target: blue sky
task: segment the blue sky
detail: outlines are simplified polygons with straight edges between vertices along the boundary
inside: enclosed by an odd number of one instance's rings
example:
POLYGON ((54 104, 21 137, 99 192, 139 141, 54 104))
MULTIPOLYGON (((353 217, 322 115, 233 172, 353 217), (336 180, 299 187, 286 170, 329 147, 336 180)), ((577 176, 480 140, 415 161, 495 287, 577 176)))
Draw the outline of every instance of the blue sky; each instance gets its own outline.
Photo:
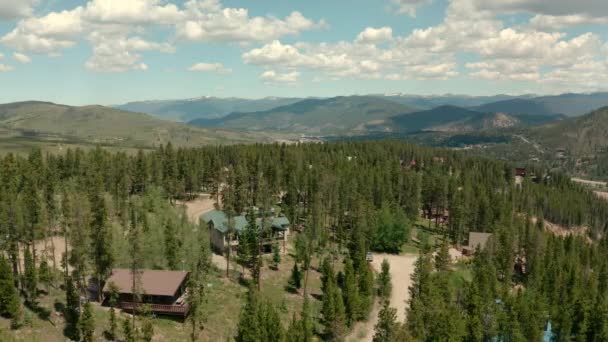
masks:
POLYGON ((585 92, 606 90, 608 83, 608 2, 604 0, 552 0, 370 0, 298 1, 276 0, 237 1, 201 0, 174 1, 156 0, 24 0, 16 1, 0 0, 0 80, 3 86, 0 102, 36 99, 76 105, 87 104, 115 104, 136 100, 182 98, 205 96, 257 98, 267 96, 325 96, 378 93, 439 94, 450 93, 475 95, 536 93, 585 92))

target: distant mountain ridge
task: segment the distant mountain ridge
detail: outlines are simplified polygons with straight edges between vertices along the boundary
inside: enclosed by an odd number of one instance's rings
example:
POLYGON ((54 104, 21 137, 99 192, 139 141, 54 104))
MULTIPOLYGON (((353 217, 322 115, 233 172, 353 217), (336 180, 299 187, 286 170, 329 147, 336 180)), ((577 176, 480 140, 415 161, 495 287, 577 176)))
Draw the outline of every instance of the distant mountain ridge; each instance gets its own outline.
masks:
POLYGON ((170 142, 177 146, 197 146, 203 144, 236 143, 254 142, 257 138, 252 135, 218 130, 211 130, 189 126, 185 124, 162 120, 146 114, 130 112, 96 105, 76 107, 46 102, 28 101, 0 105, 0 128, 4 137, 9 138, 24 137, 35 140, 42 140, 46 139, 58 142, 93 144, 130 147, 141 147, 146 148, 170 142))
POLYGON ((233 112, 252 111, 261 111, 297 102, 302 98, 291 98, 269 97, 258 99, 226 98, 208 97, 201 97, 192 99, 174 100, 141 101, 131 102, 121 105, 114 106, 114 108, 129 111, 146 113, 161 118, 176 121, 187 122, 198 118, 211 119, 225 116, 233 112))
POLYGON ((346 135, 359 134, 367 131, 367 126, 378 124, 393 116, 411 112, 415 109, 381 98, 370 96, 350 96, 325 99, 307 99, 291 104, 264 111, 241 113, 233 113, 225 117, 211 120, 203 119, 192 120, 190 124, 206 127, 221 128, 248 131, 273 131, 312 135, 346 135))
MULTIPOLYGON (((572 93, 547 96, 538 96, 530 94, 518 95, 509 95, 503 94, 488 96, 474 96, 447 94, 443 95, 415 95, 394 93, 386 94, 357 95, 361 97, 372 97, 393 102, 411 108, 419 110, 427 110, 446 105, 461 107, 483 112, 490 112, 523 115, 553 115, 580 116, 599 108, 608 105, 608 93, 576 94, 572 93)), ((146 113, 161 118, 175 121, 188 122, 199 119, 212 120, 221 118, 234 113, 246 113, 266 111, 293 104, 307 99, 316 100, 325 100, 329 98, 269 97, 257 99, 249 99, 232 97, 224 98, 207 96, 197 98, 170 100, 137 101, 114 106, 114 108, 130 111, 146 113)))
POLYGON ((500 129, 546 123, 561 119, 560 115, 546 113, 542 115, 524 114, 510 114, 498 112, 482 112, 468 108, 449 105, 445 105, 422 111, 378 96, 351 96, 325 99, 307 99, 288 105, 260 112, 233 113, 221 118, 209 119, 197 119, 190 122, 191 124, 209 128, 222 128, 243 131, 267 131, 319 136, 356 135, 364 135, 372 133, 409 133, 426 130, 449 132, 465 132, 495 128, 500 129))

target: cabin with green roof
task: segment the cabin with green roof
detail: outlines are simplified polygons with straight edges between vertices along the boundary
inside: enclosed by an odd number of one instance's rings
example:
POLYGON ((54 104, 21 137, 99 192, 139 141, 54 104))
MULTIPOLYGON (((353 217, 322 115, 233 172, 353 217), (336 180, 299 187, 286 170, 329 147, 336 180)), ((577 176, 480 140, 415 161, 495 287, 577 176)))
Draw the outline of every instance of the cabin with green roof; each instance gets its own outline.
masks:
MULTIPOLYGON (((226 214, 222 211, 216 209, 201 215, 201 219, 208 225, 211 244, 213 249, 219 253, 223 253, 229 245, 233 250, 238 247, 239 234, 247 227, 248 223, 247 218, 243 215, 232 217, 233 222, 230 225, 226 214), (229 227, 232 227, 232 234, 229 234, 229 227)), ((266 250, 270 251, 270 247, 275 243, 281 243, 284 249, 289 234, 290 222, 288 218, 283 216, 273 216, 268 218, 269 222, 269 228, 262 238, 266 250)), ((261 218, 257 218, 256 221, 259 227, 262 221, 261 218)))

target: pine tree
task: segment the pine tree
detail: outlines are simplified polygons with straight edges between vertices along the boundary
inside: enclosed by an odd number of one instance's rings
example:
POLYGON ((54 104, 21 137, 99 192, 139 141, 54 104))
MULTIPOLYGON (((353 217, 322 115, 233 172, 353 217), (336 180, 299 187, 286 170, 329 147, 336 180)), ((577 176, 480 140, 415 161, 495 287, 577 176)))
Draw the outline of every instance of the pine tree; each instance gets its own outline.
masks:
POLYGON ((118 288, 112 281, 109 285, 108 303, 110 307, 109 312, 109 329, 107 333, 109 339, 114 341, 117 337, 118 324, 115 307, 118 301, 118 288))
POLYGON ((298 266, 297 260, 293 266, 289 282, 289 284, 293 289, 298 290, 301 288, 302 284, 302 274, 298 266))
POLYGON ((151 309, 149 304, 142 305, 142 311, 141 311, 143 319, 142 320, 142 326, 141 330, 142 334, 142 339, 146 342, 151 342, 154 336, 154 324, 151 309))
POLYGON ((127 319, 126 318, 123 322, 123 328, 124 342, 135 342, 136 340, 136 333, 134 330, 132 323, 127 319))
POLYGON ((240 315, 237 330, 237 335, 235 339, 236 342, 253 342, 262 341, 262 327, 259 321, 259 301, 257 292, 251 287, 248 292, 246 301, 240 315))
POLYGON ((400 329, 399 325, 396 321, 396 309, 389 307, 388 301, 384 301, 381 309, 378 315, 378 321, 374 327, 374 331, 373 342, 392 342, 397 341, 398 331, 400 329))
POLYGON ((26 300, 30 305, 36 305, 37 294, 38 288, 38 276, 37 272, 32 255, 28 247, 24 252, 24 272, 23 283, 25 288, 26 300))
POLYGON ((260 304, 258 311, 258 321, 261 326, 260 333, 260 341, 279 342, 283 341, 284 333, 282 323, 274 305, 267 301, 260 304))
POLYGON ((165 246, 164 244, 165 257, 167 261, 167 265, 169 269, 174 270, 178 269, 179 267, 178 253, 181 247, 177 238, 175 226, 168 220, 164 224, 165 246))
POLYGON ((281 258, 280 251, 278 244, 276 244, 276 243, 272 245, 272 268, 277 271, 281 262, 281 258))
POLYGON ((1 316, 13 318, 14 320, 18 321, 20 317, 21 305, 18 293, 15 284, 11 268, 5 257, 0 255, 0 314, 1 316))
POLYGON ((381 265, 381 271, 377 278, 378 286, 378 295, 382 300, 386 300, 390 298, 392 290, 391 276, 390 271, 390 265, 387 259, 384 259, 381 265))
POLYGON ((64 315, 66 322, 67 327, 66 328, 67 335, 74 340, 79 340, 79 328, 78 330, 80 316, 79 312, 80 302, 80 298, 74 285, 74 283, 71 277, 67 277, 65 282, 66 286, 66 305, 64 315))
POLYGON ((199 225, 198 234, 198 249, 196 259, 187 283, 188 291, 187 299, 189 307, 189 314, 187 319, 190 323, 191 327, 190 337, 193 342, 197 340, 201 329, 203 329, 204 313, 204 308, 206 301, 205 285, 210 265, 210 258, 209 241, 205 227, 202 220, 199 225))
MULTIPOLYGON (((92 247, 91 249, 92 257, 98 288, 101 289, 103 281, 108 277, 114 262, 114 257, 112 253, 112 233, 107 218, 106 202, 105 204, 103 181, 100 174, 96 175, 94 188, 92 189, 91 200, 92 215, 90 225, 90 230, 92 247)), ((101 291, 98 291, 99 301, 101 301, 101 291)))
POLYGON ((84 306, 82 315, 78 323, 79 328, 80 332, 81 341, 86 342, 93 342, 96 340, 94 339, 95 323, 92 308, 90 302, 86 302, 84 306))
POLYGON ((435 268, 437 271, 441 271, 443 272, 448 271, 451 263, 451 257, 449 253, 449 244, 445 241, 444 241, 441 246, 436 255, 435 256, 435 268))
POLYGON ((345 269, 343 294, 347 325, 350 326, 360 317, 360 300, 357 285, 356 278, 353 267, 351 259, 347 257, 345 261, 345 269))

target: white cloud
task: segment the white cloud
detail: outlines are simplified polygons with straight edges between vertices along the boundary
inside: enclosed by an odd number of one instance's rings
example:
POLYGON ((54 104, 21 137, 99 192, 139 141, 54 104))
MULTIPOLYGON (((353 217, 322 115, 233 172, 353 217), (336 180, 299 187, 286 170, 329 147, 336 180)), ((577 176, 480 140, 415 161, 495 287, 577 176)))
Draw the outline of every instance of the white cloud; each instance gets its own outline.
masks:
MULTIPOLYGON (((144 69, 139 51, 155 50, 166 52, 171 50, 166 43, 150 43, 141 38, 147 32, 154 29, 173 30, 174 40, 234 42, 246 43, 252 41, 269 41, 287 35, 296 35, 303 31, 320 28, 326 24, 322 21, 315 22, 296 11, 281 19, 270 16, 250 16, 248 10, 243 8, 224 8, 219 0, 190 0, 179 6, 166 0, 91 0, 81 6, 58 12, 51 12, 39 17, 30 17, 19 21, 14 29, 0 38, 0 43, 20 52, 24 52, 57 56, 65 49, 70 48, 82 41, 91 42, 93 55, 86 64, 87 68, 98 71, 124 71, 134 69, 144 69), (116 37, 117 42, 111 42, 109 37, 116 37)), ((2 4, 8 0, 0 0, 2 4)))
POLYGON ((595 17, 604 16, 608 16, 608 2, 604 0, 580 0, 576 1, 568 0, 553 0, 549 1, 545 0, 473 0, 474 5, 481 10, 488 10, 497 13, 508 13, 527 12, 557 16, 563 16, 575 14, 587 14, 595 17))
POLYGON ((87 4, 83 14, 86 19, 93 22, 104 23, 127 24, 135 25, 140 24, 173 24, 184 18, 184 14, 175 4, 165 3, 160 0, 92 0, 87 4))
POLYGON ((0 21, 13 19, 21 17, 26 17, 31 15, 33 7, 37 2, 37 0, 0 0, 0 21))
POLYGON ((17 61, 21 63, 29 63, 31 62, 31 58, 28 56, 24 54, 15 52, 13 55, 13 58, 17 61))
POLYGON ((392 0, 392 2, 396 7, 398 12, 402 14, 406 14, 412 17, 415 17, 417 8, 423 5, 430 4, 432 0, 392 0))
POLYGON ((365 30, 360 33, 357 37, 356 42, 366 44, 375 44, 384 42, 392 40, 392 28, 388 27, 375 28, 371 27, 367 27, 365 30))
POLYGON ((138 52, 147 51, 173 52, 174 48, 170 45, 166 43, 162 43, 150 42, 138 37, 129 37, 131 38, 110 35, 108 36, 100 32, 94 32, 88 37, 93 46, 93 56, 86 62, 85 66, 90 70, 100 72, 123 72, 131 70, 139 70, 144 71, 148 69, 147 64, 141 62, 142 55, 138 52))
POLYGON ((3 72, 12 71, 14 68, 11 66, 3 64, 0 64, 0 72, 3 72))
POLYGON ((176 33, 179 38, 192 41, 225 41, 234 42, 267 41, 279 38, 286 35, 296 35, 303 31, 315 29, 325 26, 325 22, 321 21, 316 23, 296 11, 282 19, 271 17, 250 17, 247 9, 241 8, 221 8, 218 2, 216 7, 210 7, 204 0, 202 9, 196 1, 191 1, 186 4, 186 20, 176 25, 176 33))
POLYGON ((197 63, 193 65, 187 70, 193 71, 206 72, 213 72, 219 74, 228 74, 232 73, 232 69, 228 68, 227 68, 221 63, 197 63))
POLYGON ((286 73, 278 73, 273 70, 269 70, 261 73, 260 79, 268 83, 290 83, 292 84, 298 81, 300 74, 299 72, 295 71, 290 72, 286 73))
POLYGON ((608 25, 608 17, 594 17, 584 14, 576 14, 572 15, 557 16, 547 15, 535 15, 530 21, 531 26, 536 29, 543 30, 556 30, 574 26, 591 24, 596 25, 608 25))
POLYGON ((0 42, 16 50, 45 54, 56 53, 61 50, 74 46, 78 35, 83 32, 83 23, 81 18, 82 8, 78 7, 72 10, 59 12, 52 12, 42 17, 37 18, 35 17, 25 19, 19 22, 16 28, 1 38, 0 42))

